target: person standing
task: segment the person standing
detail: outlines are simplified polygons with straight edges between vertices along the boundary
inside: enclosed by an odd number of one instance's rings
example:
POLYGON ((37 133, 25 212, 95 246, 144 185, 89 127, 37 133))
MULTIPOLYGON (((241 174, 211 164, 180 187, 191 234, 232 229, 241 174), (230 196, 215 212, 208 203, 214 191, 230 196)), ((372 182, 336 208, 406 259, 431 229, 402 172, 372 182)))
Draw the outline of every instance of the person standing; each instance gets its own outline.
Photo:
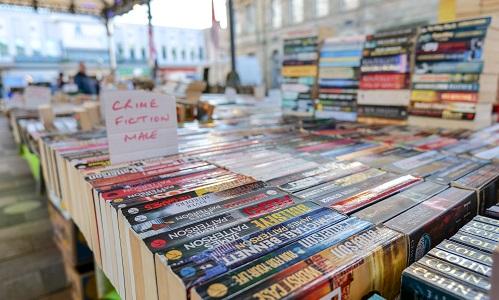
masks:
POLYGON ((80 93, 89 95, 93 95, 97 94, 96 84, 93 79, 86 74, 86 67, 84 63, 80 61, 79 66, 79 70, 77 74, 76 74, 74 78, 74 82, 77 86, 80 93))

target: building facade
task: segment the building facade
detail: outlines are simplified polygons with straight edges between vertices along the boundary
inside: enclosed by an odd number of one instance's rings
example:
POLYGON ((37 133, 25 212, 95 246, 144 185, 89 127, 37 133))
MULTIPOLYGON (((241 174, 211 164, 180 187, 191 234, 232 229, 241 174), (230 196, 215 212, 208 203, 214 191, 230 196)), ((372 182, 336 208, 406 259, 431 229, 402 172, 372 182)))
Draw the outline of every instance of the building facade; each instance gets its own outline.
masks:
POLYGON ((258 58, 267 87, 276 86, 273 79, 280 62, 279 56, 282 52, 282 42, 287 36, 309 32, 327 32, 327 35, 334 36, 353 34, 369 34, 381 29, 387 29, 402 25, 421 24, 437 21, 438 15, 439 0, 288 0, 234 0, 235 11, 237 55, 253 55, 258 58))
MULTIPOLYGON (((61 71, 69 76, 76 73, 78 62, 84 61, 91 74, 100 77, 109 72, 109 41, 105 25, 102 20, 89 16, 62 14, 41 10, 35 11, 29 8, 6 6, 0 6, 0 81, 6 91, 10 87, 26 85, 28 81, 41 82, 53 82, 61 71)), ((176 73, 198 75, 206 62, 206 44, 204 31, 156 26, 153 32, 159 73, 166 76, 176 73)), ((113 39, 117 63, 117 73, 120 78, 150 75, 148 30, 146 25, 115 24, 113 39)))

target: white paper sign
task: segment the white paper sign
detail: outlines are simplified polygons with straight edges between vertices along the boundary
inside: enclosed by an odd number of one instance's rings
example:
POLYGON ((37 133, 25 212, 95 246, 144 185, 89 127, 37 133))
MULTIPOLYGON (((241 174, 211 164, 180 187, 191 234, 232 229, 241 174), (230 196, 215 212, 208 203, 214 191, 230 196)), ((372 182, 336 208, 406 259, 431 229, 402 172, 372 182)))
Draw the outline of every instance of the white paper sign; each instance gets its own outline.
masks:
POLYGON ((101 101, 104 108, 110 155, 111 163, 117 163, 166 155, 174 154, 178 152, 176 105, 175 98, 169 95, 144 91, 106 91, 101 94, 101 101))
POLYGON ((24 91, 24 95, 25 107, 29 109, 38 109, 38 106, 48 104, 50 104, 51 100, 51 91, 50 89, 46 87, 34 86, 27 86, 24 91))

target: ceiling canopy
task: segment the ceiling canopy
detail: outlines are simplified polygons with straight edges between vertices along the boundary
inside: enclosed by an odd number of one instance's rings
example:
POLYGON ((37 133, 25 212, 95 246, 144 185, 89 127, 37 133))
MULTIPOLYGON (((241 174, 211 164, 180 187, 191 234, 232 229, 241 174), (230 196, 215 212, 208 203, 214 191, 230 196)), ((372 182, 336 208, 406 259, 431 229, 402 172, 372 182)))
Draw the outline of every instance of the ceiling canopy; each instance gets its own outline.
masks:
POLYGON ((112 18, 114 16, 123 14, 131 10, 135 4, 143 4, 147 2, 147 0, 0 0, 0 4, 10 5, 25 6, 48 9, 53 11, 80 14, 94 15, 96 16, 112 18))

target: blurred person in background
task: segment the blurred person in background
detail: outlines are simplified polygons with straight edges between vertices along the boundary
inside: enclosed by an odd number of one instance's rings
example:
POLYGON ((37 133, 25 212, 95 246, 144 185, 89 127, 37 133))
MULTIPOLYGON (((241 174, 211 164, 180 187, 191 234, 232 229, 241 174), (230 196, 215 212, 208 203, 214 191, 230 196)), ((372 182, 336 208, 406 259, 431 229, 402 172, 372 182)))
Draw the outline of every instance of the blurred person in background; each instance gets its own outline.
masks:
POLYGON ((62 90, 64 85, 66 84, 65 79, 64 81, 64 76, 63 72, 60 72, 58 77, 57 80, 57 88, 58 90, 62 90))
POLYGON ((97 86, 95 80, 87 75, 86 72, 86 67, 84 63, 80 61, 79 66, 79 70, 77 74, 75 75, 74 79, 74 83, 77 85, 79 93, 85 94, 88 95, 93 95, 97 94, 97 86))

